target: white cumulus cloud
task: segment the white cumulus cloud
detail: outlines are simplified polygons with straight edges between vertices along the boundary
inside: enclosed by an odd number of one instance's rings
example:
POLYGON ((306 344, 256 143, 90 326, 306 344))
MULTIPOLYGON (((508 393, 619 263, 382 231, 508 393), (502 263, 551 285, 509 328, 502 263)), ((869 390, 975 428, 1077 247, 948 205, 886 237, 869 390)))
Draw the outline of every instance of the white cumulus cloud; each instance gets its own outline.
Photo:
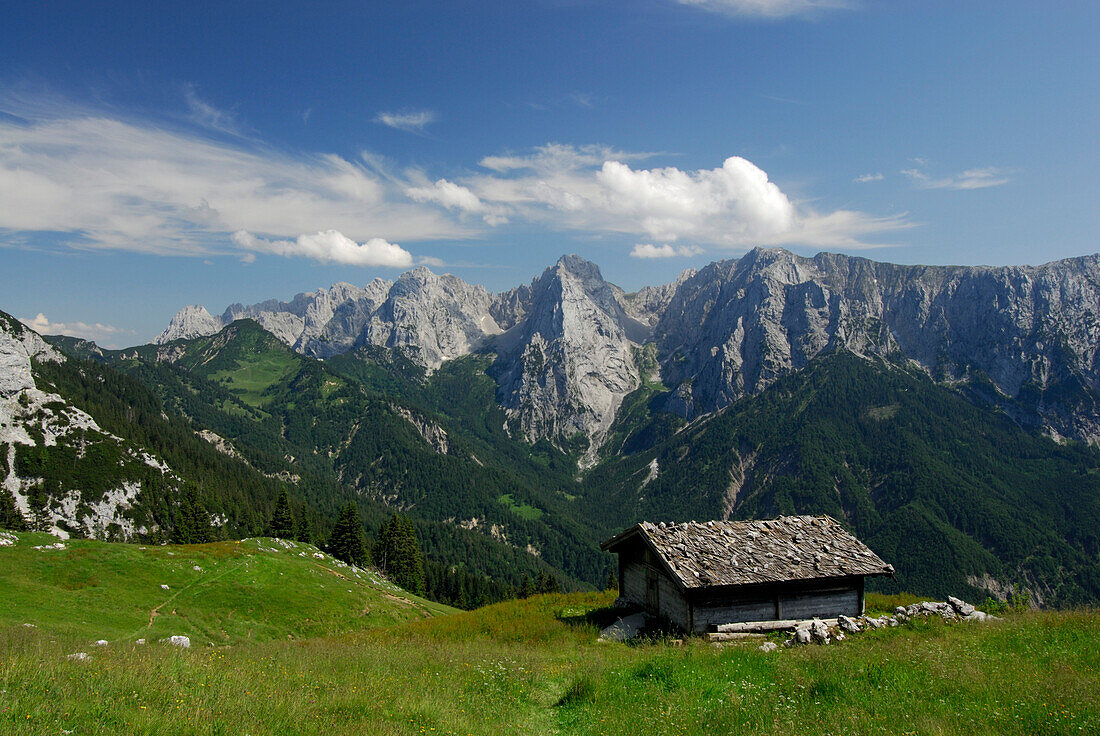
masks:
POLYGON ((431 185, 407 188, 406 193, 414 200, 420 202, 435 202, 449 208, 478 213, 484 211, 485 207, 481 201, 472 191, 467 188, 444 179, 439 179, 431 185))
POLYGON ((381 238, 373 238, 360 244, 336 230, 321 231, 314 234, 301 234, 294 240, 270 240, 257 237, 243 229, 232 234, 231 241, 245 252, 257 252, 289 257, 304 257, 323 263, 336 263, 359 266, 377 266, 401 268, 411 266, 414 260, 408 251, 381 238))
POLYGON ((884 175, 881 173, 869 173, 858 176, 854 179, 855 183, 866 183, 884 180, 884 175))
POLYGON ((670 167, 646 169, 628 162, 646 159, 652 154, 623 154, 603 147, 575 147, 551 144, 524 155, 516 154, 488 157, 480 163, 490 171, 459 181, 484 206, 511 219, 539 223, 553 229, 636 234, 668 243, 683 239, 701 243, 731 246, 794 244, 850 248, 868 246, 863 237, 908 226, 903 217, 875 217, 855 211, 820 212, 791 200, 758 166, 739 156, 728 157, 719 168, 691 170, 670 167))
POLYGON ((119 328, 108 324, 96 323, 89 324, 81 321, 71 322, 51 322, 44 313, 39 312, 34 318, 19 320, 24 324, 40 334, 51 335, 65 335, 94 341, 101 346, 111 348, 119 347, 115 342, 121 338, 135 334, 133 330, 119 328))
POLYGON ((683 246, 677 247, 667 244, 660 245, 646 244, 635 244, 630 254, 631 257, 642 259, 657 259, 677 257, 689 257, 703 253, 702 249, 695 246, 683 246))

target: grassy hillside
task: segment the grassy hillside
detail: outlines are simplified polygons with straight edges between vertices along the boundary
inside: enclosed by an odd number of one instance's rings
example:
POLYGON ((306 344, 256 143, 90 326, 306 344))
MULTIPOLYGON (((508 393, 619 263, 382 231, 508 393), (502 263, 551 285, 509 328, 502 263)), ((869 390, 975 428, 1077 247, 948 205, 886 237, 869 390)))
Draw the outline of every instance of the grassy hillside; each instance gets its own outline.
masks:
POLYGON ((322 636, 386 626, 453 610, 412 596, 370 571, 355 570, 305 544, 262 538, 197 545, 140 546, 81 540, 67 541, 64 549, 35 549, 58 541, 47 534, 18 533, 15 545, 0 547, 0 585, 5 603, 0 607, 0 626, 17 627, 31 623, 41 635, 71 641, 72 645, 86 650, 90 643, 103 638, 121 647, 141 638, 152 641, 173 635, 188 635, 195 646, 240 644, 249 641, 322 636))
POLYGON ((631 645, 596 642, 596 624, 607 619, 608 594, 539 596, 463 613, 339 636, 295 641, 279 640, 183 651, 162 645, 98 647, 85 662, 68 660, 75 642, 45 631, 15 626, 0 628, 0 729, 7 733, 262 734, 711 734, 1095 734, 1100 718, 1100 617, 1091 612, 1027 613, 990 623, 946 625, 925 619, 901 628, 869 632, 838 645, 805 647, 764 654, 753 642, 719 649, 699 641, 652 640, 631 645))

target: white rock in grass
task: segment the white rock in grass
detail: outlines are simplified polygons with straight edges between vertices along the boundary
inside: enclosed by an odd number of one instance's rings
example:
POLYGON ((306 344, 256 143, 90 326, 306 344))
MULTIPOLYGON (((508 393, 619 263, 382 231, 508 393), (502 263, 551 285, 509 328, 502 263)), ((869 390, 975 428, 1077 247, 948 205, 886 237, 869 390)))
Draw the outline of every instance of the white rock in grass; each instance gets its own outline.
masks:
POLYGON ((160 641, 169 643, 171 645, 183 648, 190 648, 191 644, 189 637, 180 635, 173 635, 166 639, 161 639, 160 641))
POLYGON ((146 643, 146 639, 142 638, 140 638, 135 641, 135 645, 145 645, 146 643))
POLYGON ((770 652, 778 650, 778 645, 773 642, 765 642, 758 647, 760 651, 766 652, 770 652))
POLYGON ((165 584, 161 584, 160 587, 161 589, 165 590, 169 590, 169 585, 165 584))
POLYGON ((91 646, 100 647, 104 647, 109 645, 108 640, 102 639, 94 642, 91 646))
POLYGON ((965 617, 971 615, 976 610, 974 606, 954 596, 948 596, 948 602, 957 613, 960 616, 965 617))
POLYGON ((67 655, 67 659, 71 660, 80 661, 84 661, 89 659, 89 655, 84 652, 78 652, 67 655))
POLYGON ((23 623, 22 626, 28 628, 37 628, 36 624, 30 623, 23 623))

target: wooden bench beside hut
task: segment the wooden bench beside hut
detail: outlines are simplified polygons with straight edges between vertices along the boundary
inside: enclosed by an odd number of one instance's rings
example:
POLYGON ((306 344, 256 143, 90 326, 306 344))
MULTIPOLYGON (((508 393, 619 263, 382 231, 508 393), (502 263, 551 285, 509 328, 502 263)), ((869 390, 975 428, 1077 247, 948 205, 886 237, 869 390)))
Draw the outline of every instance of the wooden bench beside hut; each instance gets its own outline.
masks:
POLYGON ((622 598, 690 632, 704 633, 732 623, 857 616, 864 611, 864 584, 866 576, 893 575, 894 570, 830 516, 784 516, 769 520, 691 522, 674 524, 641 522, 604 542, 601 548, 619 555, 619 591, 622 598))

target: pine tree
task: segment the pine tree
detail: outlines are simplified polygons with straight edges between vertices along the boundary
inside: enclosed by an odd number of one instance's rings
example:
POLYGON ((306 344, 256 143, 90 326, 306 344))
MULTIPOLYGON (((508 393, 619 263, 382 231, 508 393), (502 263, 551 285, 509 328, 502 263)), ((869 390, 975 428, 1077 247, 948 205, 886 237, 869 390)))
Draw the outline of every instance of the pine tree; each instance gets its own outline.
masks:
POLYGON ((268 528, 268 536, 286 539, 294 538, 295 532, 295 519, 290 504, 288 495, 284 487, 279 494, 268 528))
POLYGON ((397 584, 410 592, 420 594, 424 592, 424 560, 414 528, 410 520, 405 515, 395 515, 381 527, 375 553, 375 557, 383 571, 397 584))
POLYGON ((534 582, 529 575, 525 575, 519 592, 519 596, 525 599, 530 597, 535 594, 537 590, 534 582))
POLYGON ((605 583, 604 588, 605 591, 611 591, 618 590, 618 580, 614 570, 609 570, 605 583))
POLYGON ((176 521, 172 535, 172 541, 181 544, 193 544, 211 541, 213 530, 210 524, 209 513, 194 487, 189 487, 182 496, 176 521))
POLYGON ((552 574, 546 573, 540 570, 538 584, 538 592, 543 593, 561 593, 560 581, 552 574))
POLYGON ((371 556, 367 546, 362 524, 357 508, 353 501, 344 506, 340 513, 329 540, 328 551, 336 558, 359 567, 364 567, 371 563, 371 556))
POLYGON ((27 529, 26 521, 15 505, 14 498, 10 492, 5 490, 0 492, 0 529, 5 529, 17 531, 22 531, 27 529))

